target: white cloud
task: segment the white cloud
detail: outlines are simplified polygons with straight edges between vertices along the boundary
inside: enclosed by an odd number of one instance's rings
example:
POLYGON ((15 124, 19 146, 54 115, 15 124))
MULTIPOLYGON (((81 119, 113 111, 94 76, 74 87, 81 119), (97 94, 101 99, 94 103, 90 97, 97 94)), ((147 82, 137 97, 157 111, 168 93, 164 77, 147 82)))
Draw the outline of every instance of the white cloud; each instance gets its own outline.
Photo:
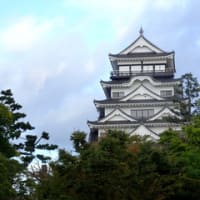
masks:
POLYGON ((199 48, 200 47, 200 38, 196 40, 196 44, 199 48))
POLYGON ((154 2, 156 7, 163 10, 167 10, 174 9, 176 7, 178 7, 180 9, 185 9, 187 5, 188 2, 189 4, 189 0, 155 0, 154 2))
POLYGON ((91 110, 91 103, 92 102, 88 101, 88 95, 83 93, 83 92, 80 91, 76 94, 70 93, 70 95, 63 96, 63 104, 60 105, 56 107, 53 108, 55 109, 49 109, 49 111, 46 116, 47 116, 48 121, 56 120, 54 121, 57 123, 66 123, 70 122, 75 121, 82 115, 87 113, 88 110, 91 110), (79 99, 80 98, 81 95, 81 104, 79 99), (56 119, 55 117, 56 115, 56 119), (52 120, 49 120, 50 119, 52 120))
POLYGON ((29 84, 30 86, 34 86, 32 90, 32 92, 38 93, 45 85, 46 81, 51 78, 59 77, 62 73, 67 67, 66 63, 64 61, 60 61, 55 67, 54 65, 52 66, 47 65, 41 66, 41 65, 29 68, 27 71, 25 78, 29 84))
POLYGON ((43 21, 39 21, 38 19, 31 16, 21 18, 19 21, 14 24, 10 25, 0 32, 0 43, 2 47, 0 47, 5 49, 3 50, 20 51, 30 49, 33 45, 41 39, 47 36, 55 27, 55 26, 59 26, 63 24, 62 19, 58 18, 45 20, 43 21))
MULTIPOLYGON (((137 8, 146 3, 147 3, 147 0, 139 0, 141 1, 135 0, 103 0, 99 1, 89 0, 80 0, 82 1, 76 0, 65 0, 64 2, 65 6, 69 6, 69 5, 82 8, 82 9, 86 9, 91 11, 100 10, 104 12, 115 13, 121 11, 120 15, 121 14, 127 12, 125 13, 129 13, 127 11, 128 7, 129 9, 132 8, 137 7, 137 8)), ((96 13, 99 14, 103 14, 101 13, 96 13)))
POLYGON ((95 68, 95 63, 93 59, 89 59, 89 60, 85 65, 85 69, 86 73, 91 74, 95 72, 96 66, 95 68))
POLYGON ((80 11, 80 10, 85 12, 84 16, 79 27, 78 25, 77 27, 83 28, 83 26, 87 26, 89 30, 90 29, 92 24, 94 27, 96 23, 99 23, 99 27, 103 24, 109 24, 108 28, 113 30, 113 33, 116 33, 116 38, 121 37, 126 33, 130 26, 140 20, 140 18, 144 11, 148 8, 149 2, 148 0, 103 0, 99 1, 91 0, 64 0, 64 4, 67 9, 72 9, 80 11))

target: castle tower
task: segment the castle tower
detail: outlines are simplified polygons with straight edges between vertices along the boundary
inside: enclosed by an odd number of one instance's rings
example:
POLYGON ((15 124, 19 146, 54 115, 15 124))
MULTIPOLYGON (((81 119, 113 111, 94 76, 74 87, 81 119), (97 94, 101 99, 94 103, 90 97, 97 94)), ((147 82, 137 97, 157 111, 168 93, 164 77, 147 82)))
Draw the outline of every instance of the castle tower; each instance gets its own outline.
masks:
POLYGON ((90 129, 90 141, 96 141, 99 137, 103 137, 108 129, 123 130, 129 134, 150 135, 153 139, 157 139, 162 132, 170 127, 176 130, 180 130, 180 125, 175 123, 170 122, 165 118, 170 116, 180 118, 179 111, 179 104, 174 102, 174 98, 176 95, 176 88, 181 86, 181 80, 174 78, 175 69, 174 52, 166 52, 156 46, 144 37, 142 28, 139 37, 131 44, 126 48, 117 54, 109 54, 109 58, 112 66, 113 71, 111 72, 110 81, 102 81, 100 82, 106 97, 104 100, 94 100, 94 103, 99 113, 99 117, 97 121, 88 121, 88 125, 90 129))

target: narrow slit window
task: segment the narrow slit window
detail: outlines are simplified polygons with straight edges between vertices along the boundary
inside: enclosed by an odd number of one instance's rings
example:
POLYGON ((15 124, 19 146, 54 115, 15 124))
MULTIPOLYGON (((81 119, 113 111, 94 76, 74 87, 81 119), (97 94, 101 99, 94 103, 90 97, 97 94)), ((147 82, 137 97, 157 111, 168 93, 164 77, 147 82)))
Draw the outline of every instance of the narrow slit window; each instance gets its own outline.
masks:
POLYGON ((124 92, 112 92, 112 98, 120 98, 124 96, 124 92))

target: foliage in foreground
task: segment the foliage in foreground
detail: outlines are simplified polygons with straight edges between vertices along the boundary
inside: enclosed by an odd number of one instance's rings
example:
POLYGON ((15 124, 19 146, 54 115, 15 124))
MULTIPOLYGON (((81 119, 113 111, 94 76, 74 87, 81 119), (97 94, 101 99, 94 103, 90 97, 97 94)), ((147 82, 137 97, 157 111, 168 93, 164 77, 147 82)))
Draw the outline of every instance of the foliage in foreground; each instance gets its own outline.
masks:
POLYGON ((37 149, 42 149, 53 150, 58 146, 54 145, 45 144, 40 143, 41 140, 49 140, 49 134, 45 132, 38 136, 30 133, 34 128, 29 122, 25 122, 24 119, 26 116, 21 110, 22 106, 16 102, 10 89, 0 92, 0 199, 6 200, 23 199, 30 199, 30 194, 33 189, 34 181, 31 176, 29 179, 29 172, 26 167, 31 163, 34 158, 37 158, 43 161, 51 158, 35 153, 37 149), (27 130, 29 133, 28 135, 27 130))
POLYGON ((60 150, 58 161, 51 163, 52 173, 42 179, 37 189, 37 193, 38 199, 60 200, 62 199, 85 200, 93 199, 102 200, 118 199, 123 200, 158 200, 199 199, 200 191, 200 118, 196 117, 192 124, 185 127, 182 133, 169 130, 163 133, 158 142, 153 142, 147 137, 142 137, 138 136, 130 137, 122 131, 108 131, 106 137, 101 139, 98 143, 87 144, 84 132, 74 132, 71 138, 74 142, 74 146, 79 155, 72 155, 64 150, 60 150))
POLYGON ((159 141, 155 142, 151 141, 148 137, 141 137, 137 136, 131 137, 120 131, 108 131, 107 136, 103 138, 97 143, 90 144, 85 140, 86 134, 78 131, 73 133, 71 138, 74 144, 76 155, 72 155, 64 150, 59 150, 59 157, 56 162, 52 162, 49 168, 31 173, 27 168, 28 164, 36 157, 43 161, 51 158, 35 154, 35 149, 55 149, 57 145, 42 144, 39 142, 43 139, 48 140, 50 135, 44 131, 40 136, 28 134, 34 127, 28 122, 24 122, 25 114, 21 112, 22 106, 15 102, 11 90, 2 91, 0 95, 0 199, 9 200, 45 200, 88 200, 92 199, 103 200, 117 199, 124 200, 182 200, 186 199, 197 200, 200 196, 200 102, 199 98, 200 86, 196 78, 189 73, 182 76, 182 81, 183 95, 181 90, 177 92, 177 97, 173 101, 180 103, 180 107, 181 113, 184 117, 184 121, 191 122, 192 116, 196 116, 189 125, 185 126, 182 133, 169 130, 162 134, 159 141), (17 161, 21 158, 21 162, 17 161))

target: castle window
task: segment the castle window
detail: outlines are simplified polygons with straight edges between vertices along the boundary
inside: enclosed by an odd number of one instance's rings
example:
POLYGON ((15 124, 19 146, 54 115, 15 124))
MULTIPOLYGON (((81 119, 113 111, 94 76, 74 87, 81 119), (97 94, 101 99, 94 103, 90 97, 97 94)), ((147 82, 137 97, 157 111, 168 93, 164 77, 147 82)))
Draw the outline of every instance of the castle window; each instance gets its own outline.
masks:
POLYGON ((119 66, 119 71, 122 72, 129 72, 129 66, 119 66))
POLYGON ((171 97, 172 95, 172 90, 161 90, 160 92, 160 96, 165 97, 171 97))
POLYGON ((141 65, 135 65, 131 66, 131 72, 137 72, 135 73, 140 72, 141 72, 141 65))
POLYGON ((153 65, 144 65, 143 67, 143 71, 146 72, 152 72, 153 70, 153 65))
POLYGON ((150 117, 154 115, 154 109, 146 109, 142 110, 131 110, 131 116, 133 116, 133 118, 138 119, 145 119, 150 117))
POLYGON ((112 92, 112 98, 120 98, 124 96, 124 92, 112 92))
POLYGON ((165 65, 163 64, 159 64, 161 65, 155 65, 155 71, 158 72, 165 72, 165 65))

